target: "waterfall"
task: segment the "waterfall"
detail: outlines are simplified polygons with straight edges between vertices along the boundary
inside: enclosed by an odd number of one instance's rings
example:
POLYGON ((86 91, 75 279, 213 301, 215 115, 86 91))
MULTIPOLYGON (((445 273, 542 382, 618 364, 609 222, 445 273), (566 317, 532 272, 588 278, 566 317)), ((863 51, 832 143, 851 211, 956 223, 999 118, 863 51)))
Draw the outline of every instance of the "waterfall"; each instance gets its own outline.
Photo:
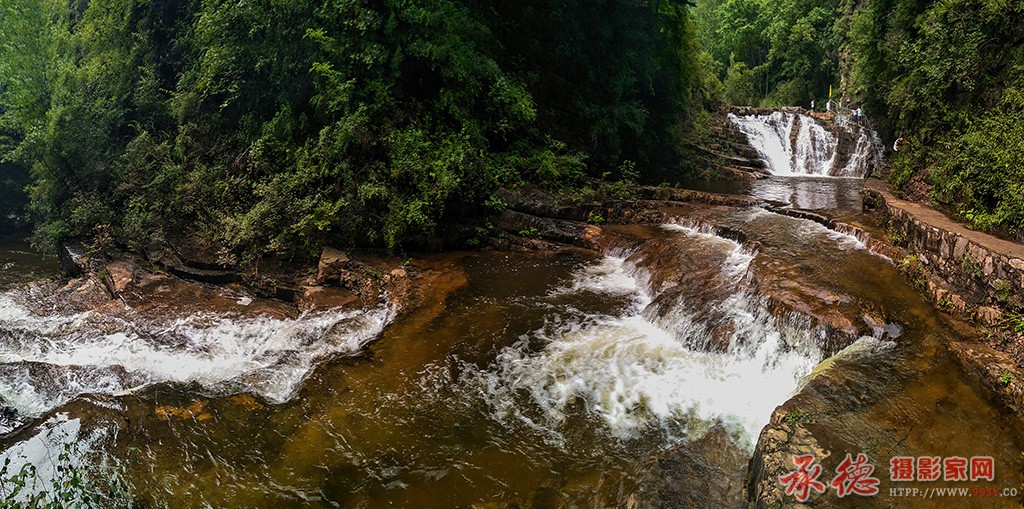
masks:
POLYGON ((831 132, 826 126, 809 116, 790 112, 776 111, 766 115, 743 115, 729 114, 729 119, 747 138, 750 144, 759 154, 772 174, 782 176, 822 176, 864 178, 878 157, 877 137, 868 129, 847 123, 837 124, 831 132))

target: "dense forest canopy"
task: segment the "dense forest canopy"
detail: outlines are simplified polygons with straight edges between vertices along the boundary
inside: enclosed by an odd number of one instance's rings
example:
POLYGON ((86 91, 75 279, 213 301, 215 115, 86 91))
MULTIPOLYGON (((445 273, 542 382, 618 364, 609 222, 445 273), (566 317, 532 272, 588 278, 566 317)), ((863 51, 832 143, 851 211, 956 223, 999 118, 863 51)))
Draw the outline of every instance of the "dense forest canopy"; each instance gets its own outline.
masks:
POLYGON ((694 13, 700 43, 707 54, 705 60, 721 81, 722 98, 731 104, 776 106, 809 105, 813 98, 823 105, 832 84, 838 85, 839 50, 844 40, 844 15, 853 9, 852 0, 707 0, 698 3, 694 13))
POLYGON ((323 243, 381 245, 423 244, 460 216, 478 216, 496 187, 528 182, 558 189, 621 167, 674 165, 696 73, 694 42, 686 4, 670 0, 585 2, 541 0, 507 3, 446 0, 423 1, 285 0, 246 2, 211 0, 8 0, 0 12, 1 75, 5 162, 32 173, 32 211, 40 223, 39 238, 53 242, 97 236, 123 240, 136 250, 170 232, 186 231, 225 247, 226 256, 309 253, 323 243))
POLYGON ((443 247, 455 225, 468 224, 503 205, 491 195, 497 187, 530 184, 580 193, 594 177, 631 182, 640 173, 680 168, 684 147, 699 144, 702 125, 717 100, 739 105, 785 106, 849 98, 888 141, 902 133, 910 142, 895 158, 890 180, 899 187, 924 188, 931 198, 978 226, 1018 233, 1024 228, 1024 20, 1024 4, 1009 0, 704 0, 691 4, 677 0, 529 0, 514 3, 467 0, 314 0, 243 2, 212 0, 6 0, 0 7, 0 215, 20 215, 27 199, 39 240, 52 245, 72 239, 116 243, 137 249, 181 232, 222 248, 226 260, 251 261, 265 254, 310 255, 322 244, 443 247))
POLYGON ((890 180, 901 189, 913 180, 930 188, 931 199, 982 229, 997 229, 1020 237, 1024 232, 1024 79, 1024 4, 1016 0, 962 0, 926 2, 902 0, 875 1, 866 9, 857 12, 852 21, 850 71, 852 91, 863 100, 866 111, 883 119, 888 132, 911 141, 895 160, 890 180))

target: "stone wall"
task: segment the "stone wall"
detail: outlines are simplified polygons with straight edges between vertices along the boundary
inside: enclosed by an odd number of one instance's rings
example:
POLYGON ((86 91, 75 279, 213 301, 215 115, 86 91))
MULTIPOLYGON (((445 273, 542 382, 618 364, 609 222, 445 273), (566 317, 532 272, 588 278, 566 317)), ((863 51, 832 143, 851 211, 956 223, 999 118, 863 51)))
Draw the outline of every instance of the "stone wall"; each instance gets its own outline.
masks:
POLYGON ((865 188, 865 208, 877 211, 892 242, 902 247, 909 258, 904 265, 919 262, 927 292, 935 304, 968 318, 987 324, 998 322, 1005 310, 1019 310, 1022 304, 1021 299, 1024 294, 1024 260, 997 253, 961 235, 925 224, 908 211, 888 205, 883 194, 876 190, 865 188))

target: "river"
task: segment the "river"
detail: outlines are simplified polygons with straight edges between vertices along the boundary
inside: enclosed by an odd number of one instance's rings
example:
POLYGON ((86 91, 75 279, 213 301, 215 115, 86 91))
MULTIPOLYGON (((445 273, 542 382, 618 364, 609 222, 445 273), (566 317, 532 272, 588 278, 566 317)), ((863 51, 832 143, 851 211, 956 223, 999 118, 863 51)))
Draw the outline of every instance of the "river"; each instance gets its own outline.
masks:
MULTIPOLYGON (((77 461, 99 469, 98 458, 120 462, 139 506, 150 507, 598 507, 629 505, 655 461, 671 454, 691 454, 697 464, 720 464, 723 457, 749 458, 774 409, 783 403, 813 416, 815 433, 837 454, 866 452, 876 459, 887 490, 887 459, 893 455, 994 456, 1001 485, 1022 485, 1019 425, 1000 411, 950 359, 945 346, 974 332, 937 312, 901 277, 892 261, 868 251, 859 240, 808 221, 761 210, 691 205, 665 224, 607 226, 602 237, 603 252, 509 253, 484 251, 433 255, 444 273, 423 290, 427 304, 397 315, 386 308, 257 318, 193 311, 158 322, 130 312, 115 319, 88 313, 42 313, 28 304, 42 291, 21 284, 54 274, 54 263, 15 241, 0 246, 4 292, 0 297, 0 397, 22 417, 0 441, 6 458, 41 463, 69 440, 92 452, 77 461), (714 434, 725 437, 723 447, 692 447, 714 434)), ((855 179, 772 179, 739 191, 837 216, 858 215, 855 179)), ((697 468, 677 489, 694 492, 706 489, 706 473, 697 468)), ((737 504, 743 486, 732 483, 732 499, 705 499, 702 505, 737 504)), ((743 479, 746 460, 725 466, 735 479, 743 479)))

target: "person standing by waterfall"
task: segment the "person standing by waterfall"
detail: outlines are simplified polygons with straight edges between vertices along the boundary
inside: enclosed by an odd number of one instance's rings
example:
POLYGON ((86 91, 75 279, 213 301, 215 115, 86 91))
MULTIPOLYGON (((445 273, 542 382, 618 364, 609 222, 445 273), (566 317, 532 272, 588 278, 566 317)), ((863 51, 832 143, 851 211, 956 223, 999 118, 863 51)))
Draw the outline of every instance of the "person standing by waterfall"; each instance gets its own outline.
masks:
POLYGON ((899 152, 899 148, 905 141, 904 136, 903 138, 902 133, 895 141, 893 145, 893 151, 895 152, 899 152))

